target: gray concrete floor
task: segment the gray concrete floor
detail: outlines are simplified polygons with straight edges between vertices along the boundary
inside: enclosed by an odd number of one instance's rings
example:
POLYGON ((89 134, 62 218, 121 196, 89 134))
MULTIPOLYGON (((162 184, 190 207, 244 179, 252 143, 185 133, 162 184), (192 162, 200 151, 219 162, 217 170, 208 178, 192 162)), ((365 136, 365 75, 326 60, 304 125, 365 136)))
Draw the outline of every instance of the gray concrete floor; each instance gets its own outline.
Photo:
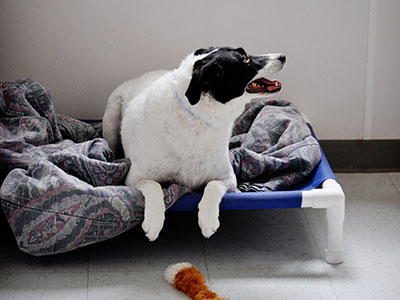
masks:
POLYGON ((175 290, 163 280, 163 272, 168 265, 179 262, 189 261, 205 273, 210 288, 221 296, 236 299, 292 299, 297 300, 328 299, 396 300, 400 297, 400 173, 376 173, 372 174, 336 174, 346 194, 345 249, 345 263, 335 266, 324 263, 323 256, 325 241, 325 210, 295 209, 256 211, 224 211, 220 215, 221 226, 217 233, 209 239, 202 238, 197 222, 197 215, 193 212, 172 212, 167 214, 165 225, 158 240, 152 243, 148 242, 139 226, 113 239, 68 253, 45 257, 33 257, 19 251, 8 225, 4 220, 0 224, 2 240, 0 247, 0 299, 55 299, 59 300, 66 299, 188 299, 185 295, 175 290))

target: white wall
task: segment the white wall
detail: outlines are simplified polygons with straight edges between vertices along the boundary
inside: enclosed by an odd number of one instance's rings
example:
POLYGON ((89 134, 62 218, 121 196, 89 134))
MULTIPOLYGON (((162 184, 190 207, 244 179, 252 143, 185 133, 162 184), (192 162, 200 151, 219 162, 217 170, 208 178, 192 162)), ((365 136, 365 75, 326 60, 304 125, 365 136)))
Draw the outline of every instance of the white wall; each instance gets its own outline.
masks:
POLYGON ((123 81, 149 70, 161 68, 174 68, 186 54, 200 47, 228 45, 233 46, 243 46, 249 53, 284 52, 288 56, 286 68, 276 77, 285 85, 279 97, 293 101, 312 121, 319 137, 323 139, 400 138, 400 103, 399 98, 400 66, 400 36, 397 32, 400 22, 396 15, 400 12, 398 0, 371 0, 371 10, 369 0, 339 0, 331 1, 309 0, 198 1, 178 0, 161 1, 103 0, 0 0, 0 80, 11 80, 29 76, 34 78, 51 90, 57 112, 80 118, 98 119, 102 117, 107 98, 114 88, 123 81))
POLYGON ((373 138, 400 138, 400 16, 400 0, 386 0, 384 1, 378 1, 378 8, 376 33, 375 56, 373 63, 374 82, 373 89, 373 103, 371 117, 371 128, 370 132, 366 132, 366 137, 370 136, 373 138))

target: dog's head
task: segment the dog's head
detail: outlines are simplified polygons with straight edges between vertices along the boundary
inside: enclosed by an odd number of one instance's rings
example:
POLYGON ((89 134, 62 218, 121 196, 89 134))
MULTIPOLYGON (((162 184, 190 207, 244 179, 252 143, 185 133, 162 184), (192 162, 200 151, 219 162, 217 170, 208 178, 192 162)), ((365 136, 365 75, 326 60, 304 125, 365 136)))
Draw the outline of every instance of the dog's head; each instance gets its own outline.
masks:
POLYGON ((239 97, 248 96, 249 99, 277 92, 281 89, 281 83, 276 80, 270 80, 267 77, 281 70, 285 62, 286 58, 283 54, 269 54, 256 56, 248 55, 243 48, 218 48, 200 49, 194 52, 186 62, 193 65, 192 70, 191 79, 185 94, 191 104, 194 105, 199 102, 203 94, 209 94, 217 101, 224 104, 239 97))

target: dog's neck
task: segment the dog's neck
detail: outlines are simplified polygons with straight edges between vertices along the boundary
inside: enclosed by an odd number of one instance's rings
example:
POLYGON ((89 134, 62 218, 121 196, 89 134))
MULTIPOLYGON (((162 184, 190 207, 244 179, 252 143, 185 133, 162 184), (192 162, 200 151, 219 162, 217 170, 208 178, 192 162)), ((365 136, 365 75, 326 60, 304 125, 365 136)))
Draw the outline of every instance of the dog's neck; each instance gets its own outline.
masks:
POLYGON ((182 64, 179 68, 169 72, 170 80, 171 90, 175 99, 183 109, 195 119, 208 128, 229 128, 232 126, 233 122, 240 114, 244 109, 244 105, 251 100, 249 99, 245 100, 245 99, 231 101, 225 104, 215 101, 211 95, 207 93, 202 94, 199 102, 195 105, 190 104, 185 94, 191 80, 192 67, 189 63, 188 65, 182 64))
POLYGON ((188 86, 188 83, 186 84, 187 79, 180 76, 180 80, 179 82, 184 83, 179 85, 178 86, 178 80, 177 76, 179 76, 178 72, 175 68, 175 70, 171 71, 170 75, 171 87, 173 95, 178 102, 181 107, 186 111, 195 119, 199 121, 205 125, 209 127, 216 127, 213 123, 204 116, 197 111, 195 111, 185 95, 184 88, 182 87, 188 86))

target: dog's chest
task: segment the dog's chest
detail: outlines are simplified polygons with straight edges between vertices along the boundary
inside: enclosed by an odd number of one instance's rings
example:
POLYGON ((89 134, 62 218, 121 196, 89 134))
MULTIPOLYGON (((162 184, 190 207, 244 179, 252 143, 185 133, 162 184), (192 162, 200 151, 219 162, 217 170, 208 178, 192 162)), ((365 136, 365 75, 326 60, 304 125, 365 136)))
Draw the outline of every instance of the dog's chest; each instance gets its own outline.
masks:
POLYGON ((150 179, 160 182, 174 182, 194 189, 202 186, 212 180, 228 178, 232 172, 228 152, 228 145, 231 132, 231 125, 223 121, 217 126, 209 126, 194 118, 185 110, 180 107, 175 98, 163 98, 163 101, 147 101, 156 97, 144 97, 136 99, 130 104, 124 118, 122 129, 122 138, 125 152, 132 161, 132 170, 136 177, 150 179))
POLYGON ((212 180, 223 178, 227 171, 227 167, 230 166, 228 156, 228 141, 223 137, 210 130, 212 132, 203 132, 200 134, 195 132, 183 134, 178 132, 175 138, 169 139, 169 144, 171 155, 166 162, 166 177, 172 177, 173 181, 192 188, 196 188, 202 186, 212 180), (176 143, 171 144, 172 140, 176 143))

